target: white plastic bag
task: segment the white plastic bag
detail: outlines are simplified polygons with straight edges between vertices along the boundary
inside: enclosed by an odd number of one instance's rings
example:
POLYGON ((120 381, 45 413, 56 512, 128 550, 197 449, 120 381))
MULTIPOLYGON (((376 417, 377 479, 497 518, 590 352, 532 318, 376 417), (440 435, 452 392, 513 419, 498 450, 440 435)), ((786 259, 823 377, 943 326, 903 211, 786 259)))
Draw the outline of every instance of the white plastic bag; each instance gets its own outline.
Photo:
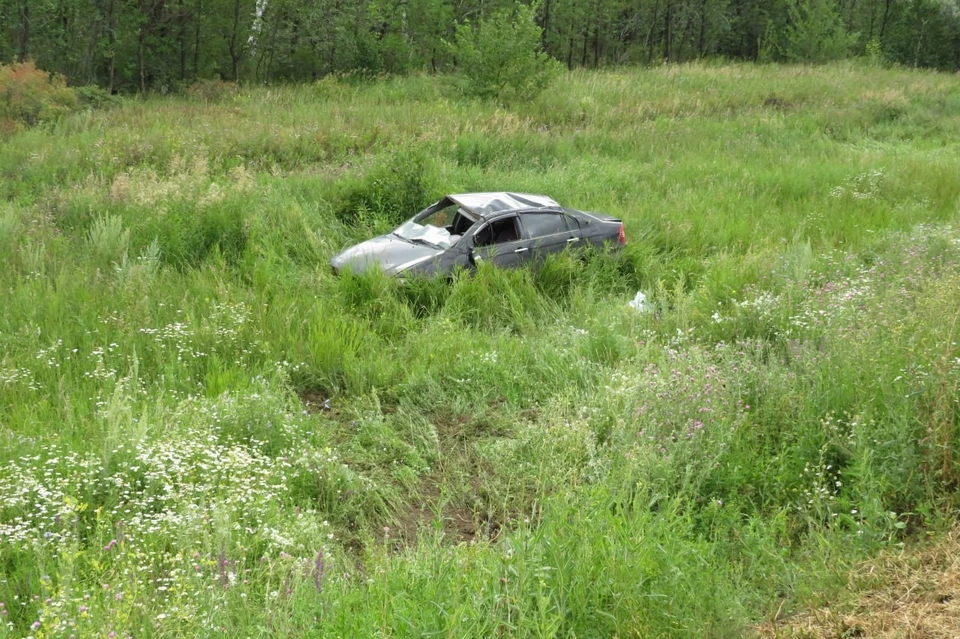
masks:
POLYGON ((644 312, 648 310, 646 303, 646 297, 644 293, 639 290, 636 295, 632 301, 628 303, 628 306, 638 312, 644 312))

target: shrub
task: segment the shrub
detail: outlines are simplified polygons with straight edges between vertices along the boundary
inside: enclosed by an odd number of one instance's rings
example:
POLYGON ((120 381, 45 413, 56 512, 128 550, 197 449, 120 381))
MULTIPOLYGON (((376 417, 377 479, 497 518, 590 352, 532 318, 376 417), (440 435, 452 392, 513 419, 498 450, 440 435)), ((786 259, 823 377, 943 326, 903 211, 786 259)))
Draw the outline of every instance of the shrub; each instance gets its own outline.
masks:
POLYGON ((7 117, 8 118, 0 118, 0 140, 4 140, 10 138, 20 130, 21 126, 19 123, 11 118, 7 117))
POLYGON ((77 107, 77 97, 74 91, 66 85, 65 79, 62 75, 48 73, 39 69, 30 61, 8 65, 0 65, 0 122, 5 122, 3 128, 12 130, 17 122, 31 126, 43 121, 55 119, 77 107))
POLYGON ((98 262, 104 265, 124 260, 130 244, 130 230, 125 228, 120 217, 111 215, 98 217, 89 230, 87 236, 88 247, 92 254, 97 258, 98 262))
POLYGON ((406 148, 396 148, 372 166, 359 181, 348 186, 334 212, 343 223, 354 224, 369 215, 391 224, 399 223, 423 208, 432 193, 430 164, 429 159, 423 151, 406 148))
POLYGON ((105 108, 118 105, 121 101, 120 97, 112 94, 106 90, 95 85, 87 85, 74 88, 74 90, 80 105, 96 109, 101 108, 105 108))
POLYGON ((868 63, 877 66, 884 67, 889 66, 890 62, 883 50, 882 42, 878 36, 874 36, 866 43, 865 50, 865 58, 868 63))
POLYGON ((535 21, 535 8, 517 4, 513 9, 501 10, 474 25, 466 23, 457 26, 455 43, 451 50, 464 81, 463 87, 466 94, 481 97, 493 97, 505 102, 531 99, 543 91, 559 72, 562 65, 542 51, 540 44, 542 31, 535 21))

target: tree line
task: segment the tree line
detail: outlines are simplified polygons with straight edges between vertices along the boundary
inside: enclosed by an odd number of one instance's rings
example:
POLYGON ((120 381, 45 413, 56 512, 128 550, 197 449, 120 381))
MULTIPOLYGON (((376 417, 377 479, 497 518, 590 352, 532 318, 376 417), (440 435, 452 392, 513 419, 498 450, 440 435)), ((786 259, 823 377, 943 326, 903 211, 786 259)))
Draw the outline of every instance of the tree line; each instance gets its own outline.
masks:
MULTIPOLYGON (((172 90, 203 79, 256 82, 303 81, 338 72, 401 73, 416 71, 443 72, 457 67, 456 29, 465 22, 476 25, 516 5, 514 0, 0 0, 0 63, 33 60, 41 68, 63 74, 71 84, 95 84, 112 91, 172 90)), ((533 6, 543 51, 570 68, 686 61, 710 57, 763 61, 822 62, 861 54, 902 65, 953 70, 960 68, 960 0, 540 0, 533 6)))

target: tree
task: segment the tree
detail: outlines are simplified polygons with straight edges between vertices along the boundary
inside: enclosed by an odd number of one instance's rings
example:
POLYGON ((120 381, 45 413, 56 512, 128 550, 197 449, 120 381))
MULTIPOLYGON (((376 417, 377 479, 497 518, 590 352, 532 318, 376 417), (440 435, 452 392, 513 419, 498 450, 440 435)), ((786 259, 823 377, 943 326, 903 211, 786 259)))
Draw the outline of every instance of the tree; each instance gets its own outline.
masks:
POLYGON ((70 85, 96 83, 112 91, 148 91, 176 87, 198 80, 310 81, 327 74, 359 70, 396 73, 460 71, 465 92, 508 100, 530 96, 542 88, 557 68, 551 56, 571 68, 637 63, 681 62, 716 55, 732 59, 775 60, 820 63, 871 51, 896 64, 957 70, 960 66, 960 0, 0 0, 0 65, 30 59, 41 69, 64 75, 70 85))
POLYGON ((791 61, 814 63, 821 63, 848 57, 855 41, 855 36, 847 32, 839 15, 831 0, 796 0, 788 5, 790 22, 785 31, 783 42, 783 53, 785 58, 791 61))
POLYGON ((493 97, 506 102, 518 99, 529 99, 539 94, 557 74, 561 65, 541 50, 542 29, 535 23, 535 8, 519 4, 512 9, 500 10, 474 24, 464 23, 457 26, 453 54, 457 61, 457 68, 465 81, 464 88, 468 94, 484 97, 493 97))

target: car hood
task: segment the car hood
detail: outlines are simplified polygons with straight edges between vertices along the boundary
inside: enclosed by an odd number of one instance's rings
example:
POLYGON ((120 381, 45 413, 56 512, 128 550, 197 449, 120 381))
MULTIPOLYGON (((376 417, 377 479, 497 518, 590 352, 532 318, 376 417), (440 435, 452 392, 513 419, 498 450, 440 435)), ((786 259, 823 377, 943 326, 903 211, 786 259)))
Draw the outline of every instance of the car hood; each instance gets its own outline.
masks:
POLYGON ((391 233, 371 239, 346 249, 332 258, 331 264, 336 271, 349 270, 355 273, 361 273, 375 266, 381 268, 388 274, 395 274, 430 258, 441 254, 444 250, 422 243, 411 243, 391 233))

